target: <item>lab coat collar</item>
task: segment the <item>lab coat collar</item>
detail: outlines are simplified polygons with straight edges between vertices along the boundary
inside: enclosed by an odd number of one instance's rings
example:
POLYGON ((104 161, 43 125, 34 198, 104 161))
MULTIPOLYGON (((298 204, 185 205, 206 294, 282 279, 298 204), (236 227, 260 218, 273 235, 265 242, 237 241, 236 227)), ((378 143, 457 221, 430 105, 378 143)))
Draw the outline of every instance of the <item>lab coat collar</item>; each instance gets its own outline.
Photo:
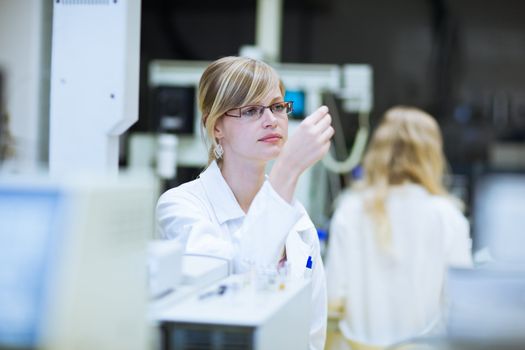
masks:
POLYGON ((201 173, 200 178, 206 193, 216 215, 218 221, 221 224, 229 220, 236 219, 245 216, 244 210, 242 210, 229 186, 222 175, 216 161, 213 161, 203 173, 201 173))
POLYGON ((315 229, 315 225, 312 222, 303 206, 298 203, 299 202, 294 202, 294 204, 298 207, 302 214, 301 218, 299 220, 294 227, 295 231, 302 232, 307 230, 313 228, 315 229))

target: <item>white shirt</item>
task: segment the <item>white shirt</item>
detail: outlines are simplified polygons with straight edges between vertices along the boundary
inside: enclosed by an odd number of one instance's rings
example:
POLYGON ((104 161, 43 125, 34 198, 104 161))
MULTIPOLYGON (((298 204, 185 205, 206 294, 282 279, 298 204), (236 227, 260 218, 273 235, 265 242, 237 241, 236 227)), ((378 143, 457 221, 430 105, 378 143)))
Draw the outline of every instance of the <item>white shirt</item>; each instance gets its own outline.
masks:
POLYGON ((329 233, 328 254, 326 258, 329 303, 343 298, 345 313, 338 326, 345 338, 369 345, 386 346, 426 332, 440 321, 446 270, 449 265, 460 266, 471 266, 471 245, 468 222, 458 209, 446 198, 429 194, 423 187, 415 184, 407 184, 392 187, 386 200, 386 209, 391 224, 393 256, 386 256, 377 243, 371 219, 363 209, 363 192, 347 192, 341 197, 333 217, 329 233))
POLYGON ((249 261, 257 266, 277 266, 285 244, 287 259, 290 265, 292 278, 304 278, 307 260, 309 256, 313 259, 310 343, 310 349, 323 350, 326 334, 327 310, 325 273, 321 258, 317 232, 303 206, 296 200, 292 206, 275 192, 267 179, 252 202, 248 213, 244 213, 222 175, 216 163, 212 162, 199 178, 167 191, 160 197, 157 206, 157 217, 158 229, 161 237, 178 240, 185 245, 187 253, 203 253, 223 257, 233 261, 235 273, 247 271, 249 261))

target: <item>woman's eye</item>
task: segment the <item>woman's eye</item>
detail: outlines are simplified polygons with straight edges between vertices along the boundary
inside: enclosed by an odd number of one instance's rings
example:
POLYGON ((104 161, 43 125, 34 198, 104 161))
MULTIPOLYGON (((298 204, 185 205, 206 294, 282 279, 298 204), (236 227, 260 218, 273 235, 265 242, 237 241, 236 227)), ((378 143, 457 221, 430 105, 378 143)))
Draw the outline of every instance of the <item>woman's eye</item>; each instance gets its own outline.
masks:
POLYGON ((253 117, 258 115, 258 108, 256 107, 251 107, 244 109, 242 112, 242 116, 245 117, 253 117))
POLYGON ((273 106, 273 110, 276 112, 283 112, 285 109, 285 105, 283 104, 276 104, 273 106))

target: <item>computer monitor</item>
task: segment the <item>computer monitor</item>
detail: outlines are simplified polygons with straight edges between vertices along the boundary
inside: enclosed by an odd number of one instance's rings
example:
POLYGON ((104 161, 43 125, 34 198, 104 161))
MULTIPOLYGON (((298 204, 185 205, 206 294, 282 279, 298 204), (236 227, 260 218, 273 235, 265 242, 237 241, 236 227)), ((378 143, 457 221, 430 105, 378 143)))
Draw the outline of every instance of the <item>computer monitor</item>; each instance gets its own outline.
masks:
POLYGON ((291 115, 292 117, 301 119, 305 117, 305 95, 304 91, 300 90, 287 90, 284 97, 284 101, 293 101, 293 111, 291 115))
POLYGON ((57 182, 35 177, 28 179, 0 178, 0 348, 27 349, 47 348, 56 349, 146 349, 149 341, 147 318, 146 246, 154 231, 154 205, 158 192, 155 179, 137 178, 70 180, 57 182))
POLYGON ((65 238, 63 230, 59 229, 59 214, 63 207, 59 191, 53 188, 46 188, 34 189, 9 187, 1 185, 0 193, 0 263, 0 346, 25 347, 30 348, 36 346, 42 334, 43 320, 49 299, 48 292, 53 268, 56 264, 60 243, 65 238))
POLYGON ((525 271, 503 269, 499 267, 488 267, 472 269, 450 269, 448 273, 447 290, 447 335, 451 342, 462 343, 473 345, 491 345, 491 349, 522 349, 525 341, 525 283, 525 271))
POLYGON ((476 182, 475 187, 472 213, 473 217, 474 242, 476 250, 487 249, 491 259, 499 263, 513 265, 519 265, 525 269, 525 238, 522 221, 525 216, 525 173, 495 172, 482 175, 476 182))

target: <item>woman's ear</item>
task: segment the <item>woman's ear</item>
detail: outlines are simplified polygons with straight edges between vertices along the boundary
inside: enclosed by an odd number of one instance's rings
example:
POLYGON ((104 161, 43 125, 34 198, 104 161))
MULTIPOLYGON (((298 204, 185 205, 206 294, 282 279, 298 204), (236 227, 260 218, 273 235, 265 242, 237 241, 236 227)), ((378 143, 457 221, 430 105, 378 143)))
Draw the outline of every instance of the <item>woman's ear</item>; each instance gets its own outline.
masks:
POLYGON ((215 125, 214 128, 213 133, 214 131, 214 136, 216 139, 220 139, 224 137, 224 128, 222 120, 222 118, 218 120, 215 125))

